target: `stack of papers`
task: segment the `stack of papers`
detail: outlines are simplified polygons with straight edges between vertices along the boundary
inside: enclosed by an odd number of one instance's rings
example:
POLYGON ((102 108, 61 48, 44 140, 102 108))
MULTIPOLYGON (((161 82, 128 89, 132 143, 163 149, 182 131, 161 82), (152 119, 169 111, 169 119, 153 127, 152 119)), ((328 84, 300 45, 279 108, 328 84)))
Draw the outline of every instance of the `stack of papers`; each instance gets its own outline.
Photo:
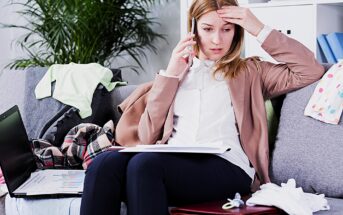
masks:
POLYGON ((158 152, 179 153, 195 153, 216 154, 221 154, 225 152, 231 148, 228 146, 223 146, 223 144, 203 145, 199 144, 195 145, 174 145, 162 144, 158 144, 156 145, 138 145, 134 147, 128 147, 124 149, 118 150, 121 152, 158 152))

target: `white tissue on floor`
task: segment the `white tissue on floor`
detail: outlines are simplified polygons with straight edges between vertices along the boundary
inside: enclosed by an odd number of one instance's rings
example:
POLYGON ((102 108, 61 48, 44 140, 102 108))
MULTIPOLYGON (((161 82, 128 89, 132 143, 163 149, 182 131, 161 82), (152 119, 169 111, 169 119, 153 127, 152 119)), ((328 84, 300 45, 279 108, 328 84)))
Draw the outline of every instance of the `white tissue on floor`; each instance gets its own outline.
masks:
POLYGON ((264 184, 260 186, 260 190, 252 194, 252 197, 247 200, 246 204, 250 206, 258 205, 273 206, 280 208, 286 212, 291 215, 311 215, 315 212, 321 210, 329 210, 330 208, 324 194, 319 195, 308 193, 304 193, 301 187, 296 188, 296 183, 294 179, 289 179, 287 183, 282 183, 281 186, 271 183, 264 184))

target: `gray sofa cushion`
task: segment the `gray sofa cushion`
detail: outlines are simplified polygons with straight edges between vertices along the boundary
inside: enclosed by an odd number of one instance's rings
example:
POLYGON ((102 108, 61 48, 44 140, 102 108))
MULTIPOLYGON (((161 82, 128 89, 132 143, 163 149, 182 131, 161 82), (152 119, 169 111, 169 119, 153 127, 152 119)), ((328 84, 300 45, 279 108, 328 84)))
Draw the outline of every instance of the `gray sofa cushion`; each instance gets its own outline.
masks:
POLYGON ((330 210, 328 211, 319 211, 313 214, 316 215, 342 215, 343 213, 343 199, 331 198, 327 198, 329 206, 330 206, 330 210))
POLYGON ((46 72, 48 68, 42 68, 36 67, 34 68, 29 68, 24 71, 26 76, 25 81, 24 98, 23 103, 24 101, 23 107, 24 111, 21 113, 23 118, 27 133, 29 138, 38 138, 39 134, 41 130, 45 124, 50 119, 64 107, 67 106, 49 96, 45 99, 37 100, 34 93, 35 88, 38 83, 42 78, 46 72))
POLYGON ((118 110, 117 106, 133 92, 137 87, 137 85, 128 85, 126 86, 122 86, 117 88, 111 92, 111 95, 113 106, 115 118, 115 126, 117 123, 121 115, 118 110))
POLYGON ((279 127, 275 147, 271 160, 271 176, 273 181, 278 184, 285 182, 290 178, 295 178, 297 185, 302 187, 307 192, 314 192, 323 193, 327 196, 334 197, 343 197, 343 125, 342 118, 339 125, 326 124, 312 118, 304 116, 304 110, 318 82, 316 82, 300 90, 287 94, 282 107, 279 127))

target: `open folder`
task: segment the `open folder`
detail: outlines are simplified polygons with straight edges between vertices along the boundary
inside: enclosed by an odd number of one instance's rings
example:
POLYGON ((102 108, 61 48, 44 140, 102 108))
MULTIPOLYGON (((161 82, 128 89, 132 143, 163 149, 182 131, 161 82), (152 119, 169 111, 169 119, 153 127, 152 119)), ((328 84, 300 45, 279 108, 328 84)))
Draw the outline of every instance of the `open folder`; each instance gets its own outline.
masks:
POLYGON ((31 145, 29 140, 17 106, 15 106, 4 113, 0 115, 0 164, 6 183, 10 197, 26 197, 50 196, 54 197, 67 196, 81 196, 83 189, 83 185, 85 173, 84 170, 64 170, 60 169, 42 170, 38 170, 36 165, 35 156, 31 149, 31 145))

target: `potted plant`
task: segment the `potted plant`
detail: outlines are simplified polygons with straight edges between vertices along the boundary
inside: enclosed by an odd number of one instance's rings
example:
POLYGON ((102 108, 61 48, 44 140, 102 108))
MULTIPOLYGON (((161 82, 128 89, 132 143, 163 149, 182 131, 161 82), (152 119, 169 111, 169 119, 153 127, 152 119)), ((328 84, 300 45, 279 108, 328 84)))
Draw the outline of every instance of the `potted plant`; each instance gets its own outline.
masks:
MULTIPOLYGON (((28 57, 15 60, 7 66, 18 69, 35 66, 45 67, 54 64, 66 64, 71 62, 80 63, 86 63, 95 62, 108 67, 112 58, 121 57, 128 55, 132 57, 138 64, 142 68, 140 61, 141 56, 145 57, 144 50, 149 49, 155 52, 157 48, 153 45, 153 41, 158 38, 164 38, 163 35, 153 31, 152 25, 156 23, 154 19, 149 17, 149 9, 156 0, 55 0, 28 0, 22 1, 12 0, 10 4, 19 4, 23 9, 16 12, 24 16, 28 23, 25 25, 6 24, 2 27, 16 28, 21 28, 27 30, 27 34, 17 41, 28 55, 28 57)), ((137 72, 136 66, 131 68, 137 72)))

